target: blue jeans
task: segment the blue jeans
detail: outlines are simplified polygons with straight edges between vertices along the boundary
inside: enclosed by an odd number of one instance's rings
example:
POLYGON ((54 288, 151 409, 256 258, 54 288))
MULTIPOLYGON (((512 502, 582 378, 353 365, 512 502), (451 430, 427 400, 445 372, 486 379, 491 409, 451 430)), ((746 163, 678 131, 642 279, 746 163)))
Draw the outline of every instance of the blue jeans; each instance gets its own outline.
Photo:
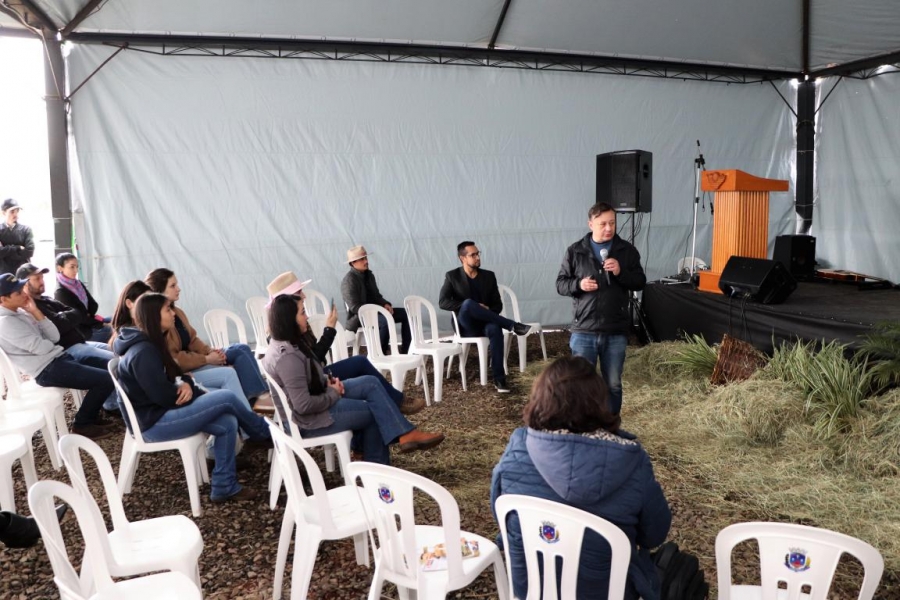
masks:
POLYGON ((250 347, 245 344, 233 344, 224 349, 228 366, 233 366, 239 380, 245 396, 249 398, 255 398, 270 390, 262 377, 258 363, 250 347))
POLYGON ((77 359, 68 354, 63 353, 46 366, 35 379, 39 386, 69 388, 87 391, 80 407, 76 413, 73 422, 73 426, 85 426, 96 422, 101 408, 105 400, 114 394, 114 385, 110 375, 101 359, 85 357, 77 359))
MULTIPOLYGON (((400 354, 407 354, 412 341, 410 325, 405 308, 399 307, 393 307, 393 316, 395 323, 401 324, 401 342, 399 348, 400 354)), ((388 355, 390 352, 390 340, 387 319, 379 313, 378 319, 381 343, 383 354, 388 355)))
MULTIPOLYGON (((84 343, 75 344, 66 349, 65 353, 72 357, 78 362, 105 369, 107 364, 115 355, 110 350, 108 345, 104 343, 88 341, 84 343)), ((116 392, 115 391, 103 402, 103 409, 110 411, 119 411, 116 392)))
POLYGON ((390 454, 388 446, 402 436, 416 428, 400 413, 396 404, 385 392, 383 387, 376 377, 363 376, 343 381, 345 392, 343 397, 328 410, 335 422, 328 427, 300 431, 303 436, 315 437, 350 430, 360 437, 359 443, 363 452, 364 460, 384 464, 390 464, 390 454))
POLYGON ((250 407, 249 401, 244 393, 238 374, 234 368, 227 366, 206 365, 189 372, 193 377, 195 382, 210 390, 218 390, 222 389, 229 390, 250 407))
POLYGON ((237 480, 235 464, 235 448, 238 428, 248 432, 251 440, 268 439, 271 435, 264 419, 254 413, 246 403, 227 390, 216 390, 201 395, 185 405, 167 410, 154 425, 142 433, 145 440, 152 442, 168 441, 185 438, 200 432, 204 432, 214 436, 213 449, 215 464, 211 477, 211 499, 216 500, 230 497, 242 489, 237 480))
MULTIPOLYGON (((94 329, 90 339, 87 341, 104 343, 105 344, 109 342, 112 335, 112 329, 110 325, 106 324, 102 328, 94 329)), ((107 323, 109 321, 103 321, 107 323)))
POLYGON ((461 335, 465 337, 476 337, 487 336, 490 341, 491 363, 493 377, 495 384, 505 384, 506 380, 505 368, 503 330, 512 330, 515 322, 485 308, 473 300, 467 299, 463 303, 457 315, 461 335))
POLYGON ((599 357, 602 375, 607 384, 609 392, 609 409, 613 414, 617 414, 621 411, 622 399, 622 390, 621 379, 627 347, 627 336, 623 334, 615 334, 571 333, 570 348, 574 356, 580 356, 588 360, 595 368, 599 357))
POLYGON ((403 393, 399 391, 391 384, 386 379, 379 370, 375 368, 367 357, 357 355, 331 364, 324 367, 325 371, 330 373, 342 381, 344 381, 366 375, 369 375, 377 378, 387 393, 399 408, 402 404, 404 399, 403 393))

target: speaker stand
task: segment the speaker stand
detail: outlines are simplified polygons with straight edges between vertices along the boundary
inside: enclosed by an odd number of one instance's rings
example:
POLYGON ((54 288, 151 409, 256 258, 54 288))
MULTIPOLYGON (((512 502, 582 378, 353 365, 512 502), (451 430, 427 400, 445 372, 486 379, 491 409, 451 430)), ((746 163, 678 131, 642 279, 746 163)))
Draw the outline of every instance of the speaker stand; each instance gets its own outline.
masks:
POLYGON ((694 159, 695 183, 695 192, 693 209, 692 242, 690 260, 691 260, 690 273, 691 277, 695 274, 696 243, 698 211, 700 200, 701 171, 705 170, 705 160, 700 150, 700 143, 697 139, 698 153, 698 157, 694 159))

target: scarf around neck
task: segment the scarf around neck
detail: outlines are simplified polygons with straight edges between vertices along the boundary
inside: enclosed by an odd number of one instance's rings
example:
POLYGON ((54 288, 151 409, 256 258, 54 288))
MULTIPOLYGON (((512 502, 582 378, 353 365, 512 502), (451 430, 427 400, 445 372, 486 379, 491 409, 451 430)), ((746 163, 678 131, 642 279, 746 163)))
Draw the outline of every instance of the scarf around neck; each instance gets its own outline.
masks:
POLYGON ((86 308, 88 307, 87 291, 83 284, 77 279, 68 278, 68 277, 61 273, 57 273, 57 282, 63 287, 73 293, 86 308))

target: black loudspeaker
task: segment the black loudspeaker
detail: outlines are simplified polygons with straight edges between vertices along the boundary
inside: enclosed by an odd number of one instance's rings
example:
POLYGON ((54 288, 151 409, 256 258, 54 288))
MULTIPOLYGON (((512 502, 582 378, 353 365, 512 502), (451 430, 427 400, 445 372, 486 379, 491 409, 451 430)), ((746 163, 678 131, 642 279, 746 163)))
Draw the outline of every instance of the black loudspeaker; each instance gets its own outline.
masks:
POLYGON ((797 287, 797 283, 782 263, 772 260, 732 256, 728 261, 721 275, 719 282, 719 288, 726 296, 746 298, 764 304, 778 304, 784 301, 797 287))
POLYGON ((640 212, 649 213, 652 209, 652 153, 641 150, 628 150, 597 155, 596 182, 596 202, 609 203, 616 212, 640 212))
POLYGON ((816 238, 808 235, 782 235, 776 237, 773 255, 773 259, 785 265, 794 277, 811 277, 815 275, 816 238))

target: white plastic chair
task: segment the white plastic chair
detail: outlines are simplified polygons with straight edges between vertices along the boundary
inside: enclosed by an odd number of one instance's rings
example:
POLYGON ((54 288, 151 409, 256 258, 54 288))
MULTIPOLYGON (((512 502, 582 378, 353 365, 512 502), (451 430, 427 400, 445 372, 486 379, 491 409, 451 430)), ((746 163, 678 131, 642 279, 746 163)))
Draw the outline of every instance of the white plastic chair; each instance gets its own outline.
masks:
POLYGON ((268 342, 268 334, 267 311, 266 306, 269 301, 266 297, 256 296, 248 299, 245 304, 246 310, 249 316, 255 340, 255 348, 254 352, 257 357, 264 355, 268 342))
MULTIPOLYGON (((352 431, 345 431, 323 436, 303 438, 295 424, 290 420, 291 410, 286 394, 273 378, 267 374, 276 406, 275 419, 280 426, 288 429, 293 439, 303 448, 323 447, 327 472, 333 472, 335 468, 334 457, 334 451, 337 449, 342 474, 348 482, 346 467, 350 462, 350 445, 352 438, 352 431)), ((283 480, 283 475, 277 461, 273 461, 269 484, 270 494, 270 507, 274 511, 283 480)))
POLYGON ((206 462, 206 433, 198 433, 182 439, 161 442, 148 442, 143 439, 132 404, 119 381, 117 369, 119 362, 119 356, 108 362, 108 369, 111 375, 121 402, 126 411, 130 430, 125 432, 121 459, 119 467, 118 486, 120 493, 126 494, 131 492, 141 453, 149 453, 175 450, 179 452, 184 466, 193 516, 199 518, 202 514, 199 490, 200 482, 210 482, 206 462))
POLYGON ((469 586, 486 568, 493 566, 499 600, 509 600, 508 583, 501 554, 497 546, 485 537, 461 530, 458 505, 450 492, 438 484, 421 476, 393 467, 371 463, 353 462, 349 468, 353 482, 359 478, 363 485, 358 489, 366 515, 376 565, 368 600, 379 600, 385 580, 397 585, 402 599, 412 590, 416 592, 418 598, 428 599, 445 598, 448 593, 469 586), (415 524, 414 493, 416 489, 431 497, 439 506, 441 524, 436 526, 415 524), (419 558, 424 547, 432 548, 444 542, 447 555, 447 570, 423 571, 419 558), (478 544, 480 555, 463 559, 460 546, 461 537, 478 544), (377 545, 375 536, 371 535, 373 529, 377 534, 377 545))
POLYGON ((367 304, 360 307, 358 312, 366 340, 367 350, 367 356, 372 364, 381 371, 389 371, 392 385, 399 391, 403 391, 406 374, 409 370, 416 370, 416 384, 421 380, 426 403, 430 405, 426 367, 424 357, 416 354, 399 354, 395 322, 392 315, 383 307, 372 304, 367 304), (382 353, 379 322, 379 314, 387 320, 389 335, 391 354, 386 356, 382 353))
POLYGON ((305 306, 308 316, 322 315, 327 316, 331 310, 331 303, 323 293, 305 286, 303 290, 305 298, 305 306))
POLYGON ((203 542, 200 530, 192 520, 182 515, 172 515, 132 522, 127 519, 112 467, 106 454, 95 442, 79 435, 69 434, 60 439, 60 451, 74 488, 83 496, 96 502, 89 488, 82 462, 81 450, 90 455, 96 465, 104 490, 114 530, 106 534, 106 543, 102 545, 108 570, 113 577, 125 577, 164 570, 179 572, 191 579, 197 588, 201 588, 199 568, 199 558, 203 549, 203 542))
MULTIPOLYGON (((495 508, 504 545, 507 565, 511 565, 507 520, 509 513, 517 512, 525 557, 528 583, 528 597, 519 600, 552 600, 575 598, 581 550, 586 529, 591 529, 603 537, 609 544, 611 551, 610 577, 608 600, 620 600, 624 597, 628 568, 632 549, 627 535, 616 525, 595 515, 570 506, 535 497, 505 493, 496 500, 495 508), (562 564, 561 572, 557 572, 558 558, 562 564), (557 579, 560 583, 560 594, 557 596, 557 579), (543 586, 540 571, 541 564, 543 569, 543 586)), ((512 571, 508 568, 510 589, 512 589, 512 571)))
POLYGON ((208 338, 210 346, 214 348, 225 348, 230 345, 229 328, 229 322, 233 325, 237 333, 238 343, 247 344, 247 340, 246 329, 242 320, 237 314, 231 311, 223 309, 211 309, 204 314, 204 325, 208 338))
MULTIPOLYGON (((547 362, 547 353, 544 333, 541 324, 536 322, 524 323, 532 328, 527 334, 521 336, 513 334, 504 337, 505 348, 504 349, 504 359, 507 363, 512 337, 516 338, 518 345, 519 362, 520 372, 524 372, 526 367, 527 337, 532 334, 538 334, 540 338, 543 360, 547 362)), ((510 318, 517 323, 522 322, 517 297, 515 293, 507 285, 498 285, 504 308, 501 314, 510 318), (512 318, 506 313, 511 307, 512 318)))
MULTIPOLYGON (((361 346, 365 342, 363 329, 360 327, 353 331, 347 331, 348 339, 348 345, 352 347, 352 355, 359 355, 361 346), (352 338, 348 337, 352 335, 352 338)), ((349 305, 345 302, 345 309, 348 314, 350 310, 349 305)))
POLYGON ((7 393, 1 409, 8 412, 26 410, 39 410, 44 417, 45 423, 41 428, 52 466, 57 470, 62 467, 57 447, 59 437, 68 433, 68 428, 65 417, 64 397, 66 392, 65 388, 39 386, 33 379, 22 383, 18 370, 4 350, 0 349, 0 375, 6 383, 7 393))
MULTIPOLYGON (((460 356, 459 369, 461 372, 465 369, 470 345, 475 345, 478 351, 479 365, 480 385, 487 386, 488 351, 490 342, 488 337, 484 336, 472 337, 466 337, 462 336, 460 330, 456 313, 451 311, 452 320, 454 332, 453 339, 454 343, 460 344, 462 351, 460 356)), ((452 367, 453 357, 450 357, 448 364, 448 376, 452 367)))
POLYGON ((837 566, 842 554, 847 553, 859 560, 865 569, 864 578, 857 600, 872 600, 877 589, 884 569, 884 561, 879 551, 865 542, 847 535, 823 529, 793 524, 758 522, 732 524, 720 531, 715 544, 718 591, 720 600, 821 600, 826 599, 837 566), (761 585, 733 585, 731 578, 731 553, 736 544, 755 538, 759 548, 761 585))
POLYGON ((37 481, 37 476, 32 453, 30 439, 26 439, 21 433, 0 434, 0 510, 16 513, 14 486, 12 475, 12 467, 16 459, 20 461, 27 489, 37 481))
POLYGON ((304 449, 302 444, 285 433, 279 425, 269 421, 277 459, 284 474, 288 497, 279 538, 274 583, 273 598, 277 600, 281 598, 285 565, 292 535, 296 526, 290 600, 302 600, 306 598, 319 545, 324 540, 334 540, 353 537, 354 541, 357 564, 368 567, 367 524, 355 485, 346 485, 327 490, 321 474, 314 460, 304 449), (307 497, 296 459, 301 461, 309 479, 312 495, 307 497))
MULTIPOLYGON (((37 410, 28 410, 7 412, 0 409, 0 435, 19 435, 26 441, 26 455, 21 460, 25 480, 28 487, 37 481, 37 477, 33 454, 33 444, 32 439, 35 433, 46 425, 43 414, 37 410)), ((10 479, 10 489, 12 492, 12 483, 10 479)), ((10 460, 10 470, 12 462, 10 460)))
MULTIPOLYGON (((404 306, 408 316, 412 337, 409 353, 432 357, 434 376, 434 402, 439 403, 442 399, 442 383, 444 363, 448 359, 452 361, 452 357, 462 355, 462 346, 456 342, 443 343, 439 341, 437 318, 434 306, 426 299, 420 296, 410 295, 405 298, 404 306), (427 313, 431 336, 426 336, 423 312, 427 313)), ((460 369, 463 390, 467 390, 467 385, 465 369, 460 369)))
POLYGON ((130 600, 197 600, 202 598, 202 594, 192 580, 180 572, 166 572, 118 582, 113 582, 105 557, 103 532, 105 528, 99 509, 93 501, 66 484, 55 481, 38 481, 29 491, 29 506, 40 530, 54 573, 54 581, 59 589, 62 600, 119 600, 123 598, 130 600), (86 566, 80 579, 69 559, 54 505, 56 497, 68 504, 75 515, 84 541, 86 566))

